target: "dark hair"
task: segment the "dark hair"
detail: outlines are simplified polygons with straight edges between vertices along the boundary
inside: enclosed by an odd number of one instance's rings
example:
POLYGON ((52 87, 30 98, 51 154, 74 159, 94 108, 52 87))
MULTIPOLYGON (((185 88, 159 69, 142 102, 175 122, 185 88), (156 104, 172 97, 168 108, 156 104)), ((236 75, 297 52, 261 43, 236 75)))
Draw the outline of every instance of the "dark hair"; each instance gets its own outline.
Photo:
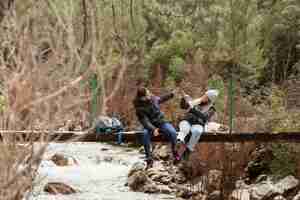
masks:
POLYGON ((187 98, 182 97, 180 101, 180 107, 181 109, 185 109, 185 110, 189 108, 189 105, 186 99, 187 98))
POLYGON ((147 89, 144 87, 139 87, 137 91, 137 93, 136 98, 140 98, 145 97, 147 93, 147 89))

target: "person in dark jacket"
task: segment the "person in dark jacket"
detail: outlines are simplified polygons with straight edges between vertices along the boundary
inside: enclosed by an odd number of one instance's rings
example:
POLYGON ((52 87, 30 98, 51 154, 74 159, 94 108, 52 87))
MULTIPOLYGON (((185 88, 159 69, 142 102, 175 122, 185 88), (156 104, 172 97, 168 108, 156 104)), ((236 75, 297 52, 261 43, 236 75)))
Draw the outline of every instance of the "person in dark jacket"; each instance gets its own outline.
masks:
POLYGON ((159 97, 152 94, 148 89, 144 87, 140 87, 137 91, 137 95, 133 102, 136 112, 137 117, 139 121, 143 126, 144 128, 143 143, 145 151, 146 156, 147 168, 152 167, 153 161, 150 149, 151 143, 151 136, 157 136, 160 132, 164 136, 170 141, 173 155, 175 159, 179 159, 178 158, 175 148, 176 144, 176 131, 172 124, 166 121, 163 113, 160 109, 160 104, 169 100, 174 97, 174 92, 159 97))
POLYGON ((206 91, 204 95, 197 99, 193 100, 190 96, 185 94, 180 103, 180 108, 187 110, 184 118, 179 124, 179 133, 177 139, 183 144, 182 147, 184 148, 180 148, 178 152, 179 156, 185 155, 186 159, 188 158, 189 154, 193 151, 195 146, 198 142, 201 136, 204 132, 205 126, 216 114, 216 110, 214 107, 214 103, 220 91, 213 89, 206 91), (190 134, 190 138, 186 136, 190 134))

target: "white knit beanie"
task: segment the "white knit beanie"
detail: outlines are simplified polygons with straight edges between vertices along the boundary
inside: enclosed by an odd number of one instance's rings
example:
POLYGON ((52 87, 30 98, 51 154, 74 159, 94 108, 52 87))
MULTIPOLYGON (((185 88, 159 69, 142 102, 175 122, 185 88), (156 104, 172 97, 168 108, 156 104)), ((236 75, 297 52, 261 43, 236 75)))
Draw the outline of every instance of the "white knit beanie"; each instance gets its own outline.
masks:
POLYGON ((215 89, 211 89, 211 90, 206 91, 206 93, 205 93, 208 97, 211 102, 214 103, 214 102, 219 94, 219 91, 215 89))

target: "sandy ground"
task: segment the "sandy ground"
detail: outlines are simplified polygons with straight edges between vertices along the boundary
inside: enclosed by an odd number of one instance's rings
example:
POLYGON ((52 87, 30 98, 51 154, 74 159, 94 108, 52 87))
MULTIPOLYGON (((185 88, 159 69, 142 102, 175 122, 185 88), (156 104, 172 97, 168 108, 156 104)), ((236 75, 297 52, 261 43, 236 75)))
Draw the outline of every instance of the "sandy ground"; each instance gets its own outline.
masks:
POLYGON ((106 144, 96 143, 71 143, 67 144, 57 143, 51 143, 48 148, 41 165, 38 171, 39 175, 36 180, 36 185, 29 199, 32 200, 147 200, 170 199, 176 199, 172 196, 166 195, 147 194, 134 192, 130 191, 128 187, 125 186, 128 172, 133 163, 143 160, 143 156, 135 149, 124 147, 114 146, 106 144), (52 181, 65 183, 80 191, 79 193, 70 195, 50 195, 42 191, 47 182, 52 182, 52 181), (79 163, 73 165, 61 167, 57 166, 51 161, 48 159, 55 153, 59 153, 75 159, 79 163))

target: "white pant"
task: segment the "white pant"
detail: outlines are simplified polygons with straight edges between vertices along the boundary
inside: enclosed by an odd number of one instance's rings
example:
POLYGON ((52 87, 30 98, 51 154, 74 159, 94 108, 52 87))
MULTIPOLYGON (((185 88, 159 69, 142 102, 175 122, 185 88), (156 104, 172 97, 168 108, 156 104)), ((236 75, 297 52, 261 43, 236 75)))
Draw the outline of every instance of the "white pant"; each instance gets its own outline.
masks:
POLYGON ((191 132, 192 135, 187 143, 187 148, 191 151, 193 151, 195 146, 198 142, 201 136, 204 131, 204 127, 201 125, 195 124, 197 125, 191 125, 188 121, 184 120, 179 123, 179 132, 177 138, 179 140, 183 142, 184 142, 184 138, 191 132))

